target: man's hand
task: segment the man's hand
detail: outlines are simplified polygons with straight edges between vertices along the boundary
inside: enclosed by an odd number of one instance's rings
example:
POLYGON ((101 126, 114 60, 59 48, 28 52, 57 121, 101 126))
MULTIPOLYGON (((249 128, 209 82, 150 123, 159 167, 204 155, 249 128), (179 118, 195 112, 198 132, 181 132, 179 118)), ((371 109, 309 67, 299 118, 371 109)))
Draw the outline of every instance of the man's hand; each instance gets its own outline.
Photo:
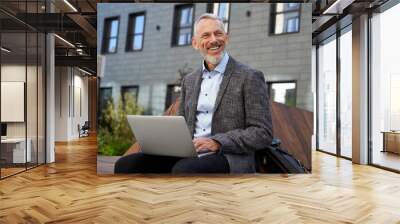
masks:
POLYGON ((219 150, 220 146, 220 145, 217 141, 213 140, 214 139, 199 137, 201 138, 195 138, 193 141, 193 143, 195 147, 197 153, 198 152, 207 151, 207 150, 215 152, 215 151, 219 150))

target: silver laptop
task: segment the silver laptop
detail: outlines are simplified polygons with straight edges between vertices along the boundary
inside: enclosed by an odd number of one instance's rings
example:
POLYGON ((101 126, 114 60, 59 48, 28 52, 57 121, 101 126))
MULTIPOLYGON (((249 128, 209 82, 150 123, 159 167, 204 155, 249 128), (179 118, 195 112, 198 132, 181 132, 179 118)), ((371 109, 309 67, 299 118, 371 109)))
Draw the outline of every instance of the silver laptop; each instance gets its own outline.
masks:
POLYGON ((141 151, 146 154, 167 156, 184 157, 189 157, 204 156, 212 153, 202 153, 198 155, 194 147, 190 133, 183 116, 156 116, 128 115, 127 118, 131 128, 141 148, 141 151))

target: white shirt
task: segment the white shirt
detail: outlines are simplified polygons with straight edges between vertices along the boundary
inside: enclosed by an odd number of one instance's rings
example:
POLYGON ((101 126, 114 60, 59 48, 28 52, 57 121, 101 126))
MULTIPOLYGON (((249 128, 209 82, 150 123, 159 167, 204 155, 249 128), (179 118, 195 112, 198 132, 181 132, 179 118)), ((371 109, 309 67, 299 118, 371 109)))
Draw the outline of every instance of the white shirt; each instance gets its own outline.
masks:
POLYGON ((222 81, 225 70, 229 59, 229 54, 225 53, 219 64, 212 71, 208 71, 205 66, 203 61, 202 79, 201 88, 199 95, 196 114, 196 119, 194 137, 211 137, 211 129, 212 119, 214 111, 215 102, 217 97, 220 85, 222 81))

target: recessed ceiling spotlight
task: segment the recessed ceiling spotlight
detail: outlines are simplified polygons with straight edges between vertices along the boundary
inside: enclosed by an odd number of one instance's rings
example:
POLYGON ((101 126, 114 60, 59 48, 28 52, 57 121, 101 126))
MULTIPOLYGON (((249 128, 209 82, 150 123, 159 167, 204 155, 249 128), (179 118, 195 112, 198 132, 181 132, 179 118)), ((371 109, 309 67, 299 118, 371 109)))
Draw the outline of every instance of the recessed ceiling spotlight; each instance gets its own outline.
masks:
POLYGON ((56 34, 53 35, 65 43, 73 48, 75 48, 75 45, 74 45, 65 39, 60 36, 56 34))
POLYGON ((78 71, 79 70, 84 73, 90 76, 93 75, 93 74, 85 70, 78 67, 78 71))
POLYGON ((78 10, 69 2, 67 1, 69 0, 64 0, 64 1, 73 11, 78 12, 78 10))
POLYGON ((12 51, 4 47, 1 47, 1 51, 3 51, 7 53, 10 53, 12 51))
POLYGON ((344 9, 346 8, 354 2, 354 0, 335 0, 337 1, 332 1, 333 3, 326 9, 321 13, 325 15, 332 14, 342 14, 344 9))

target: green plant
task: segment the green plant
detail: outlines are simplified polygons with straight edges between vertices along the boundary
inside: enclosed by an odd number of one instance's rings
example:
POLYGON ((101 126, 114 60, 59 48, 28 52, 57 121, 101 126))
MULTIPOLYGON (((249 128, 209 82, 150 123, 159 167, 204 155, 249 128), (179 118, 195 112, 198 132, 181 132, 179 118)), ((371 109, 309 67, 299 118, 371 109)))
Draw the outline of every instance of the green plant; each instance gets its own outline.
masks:
POLYGON ((102 110, 99 120, 98 141, 98 155, 119 156, 124 154, 135 141, 135 139, 127 121, 127 114, 143 114, 143 108, 139 107, 137 104, 134 96, 128 93, 126 93, 123 98, 123 100, 121 96, 118 100, 116 107, 113 101, 111 100, 107 102, 105 109, 102 110))

